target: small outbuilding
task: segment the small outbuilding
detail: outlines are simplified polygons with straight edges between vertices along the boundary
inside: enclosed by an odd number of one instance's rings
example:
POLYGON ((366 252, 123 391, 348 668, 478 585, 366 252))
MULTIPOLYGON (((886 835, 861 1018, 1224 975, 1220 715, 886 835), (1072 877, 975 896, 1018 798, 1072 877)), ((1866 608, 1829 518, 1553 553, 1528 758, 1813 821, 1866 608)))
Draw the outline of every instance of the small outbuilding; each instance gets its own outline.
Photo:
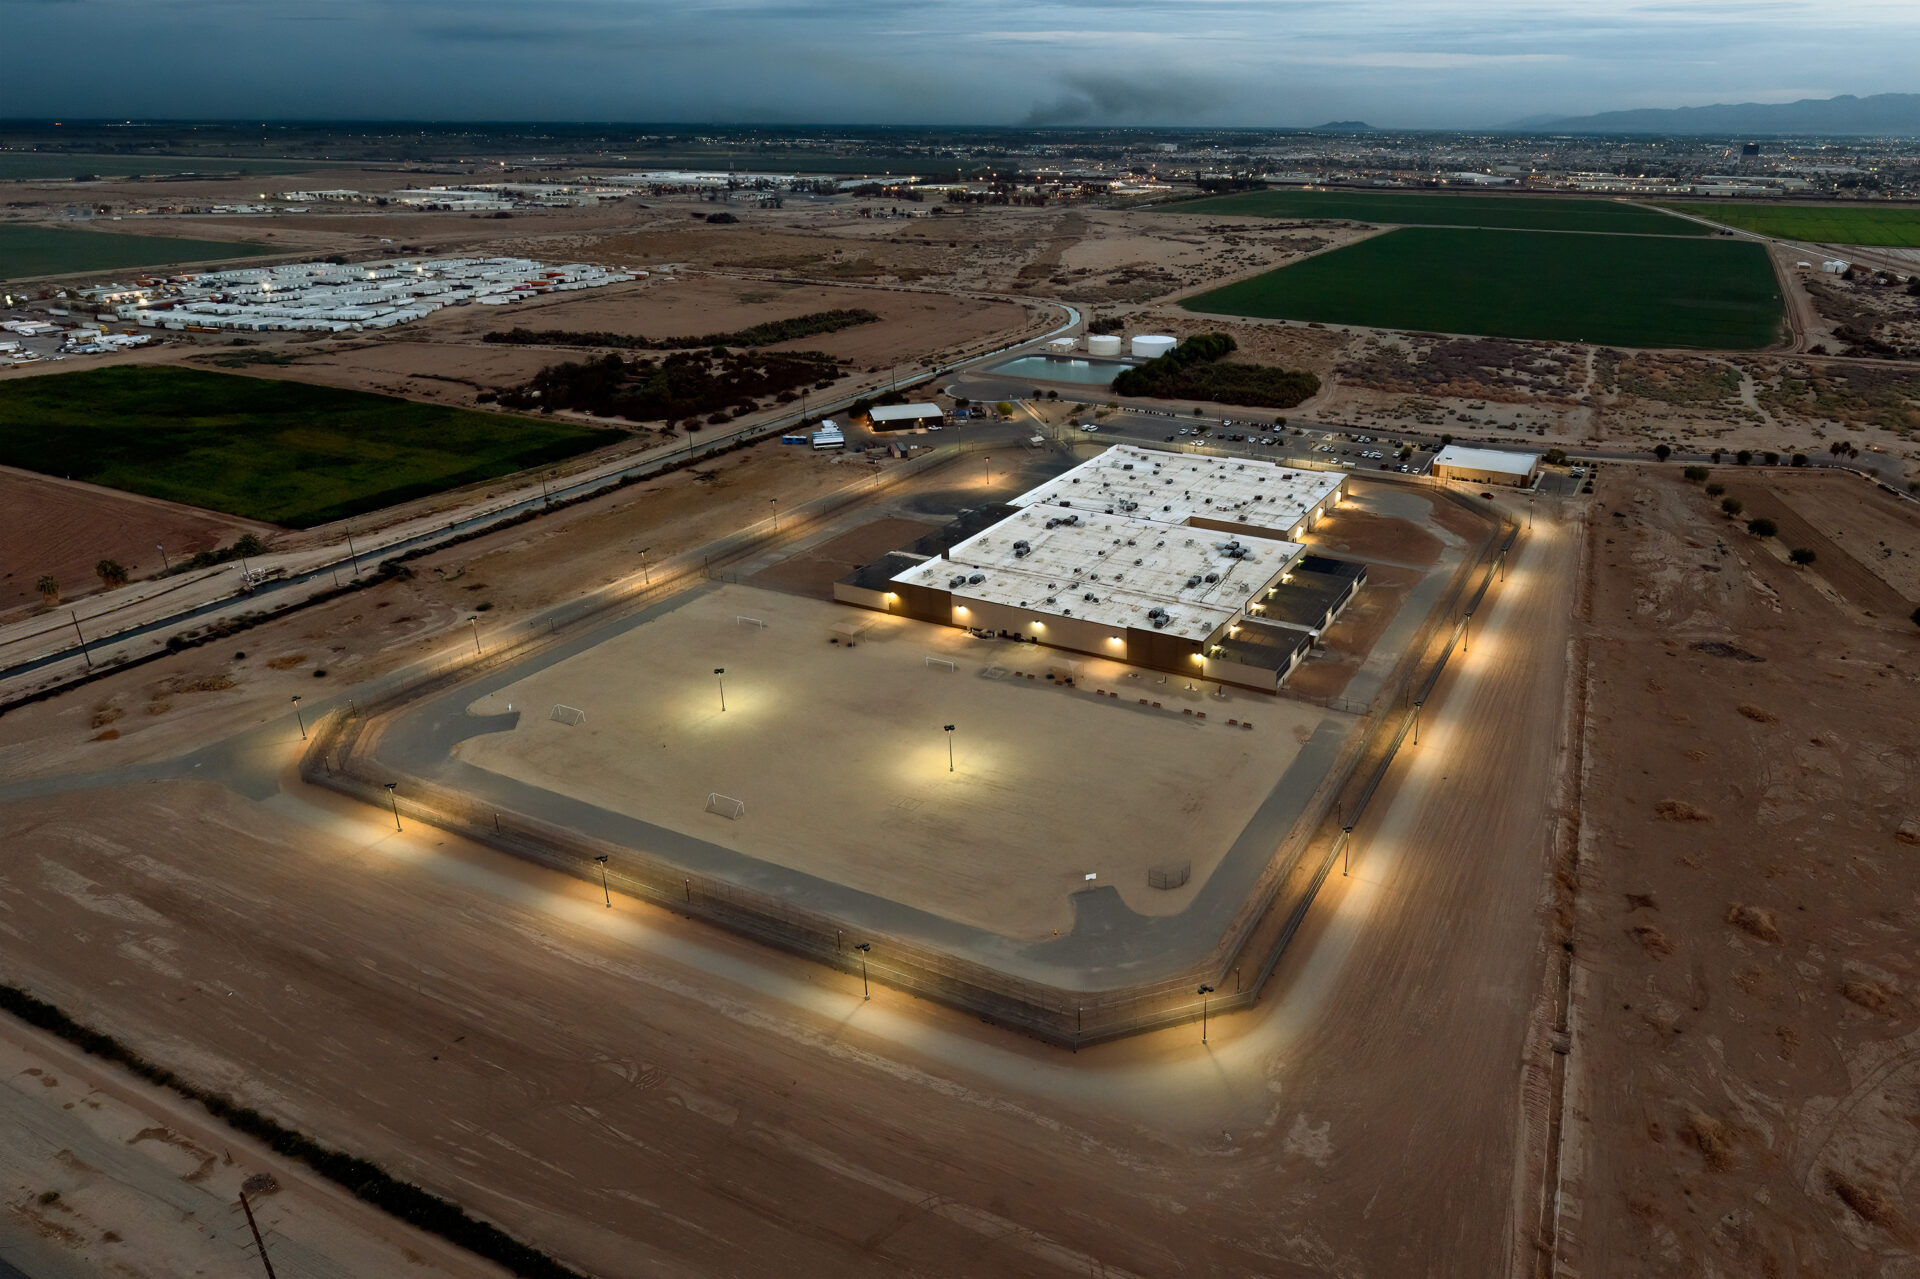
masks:
POLYGON ((876 406, 869 414, 871 428, 876 431, 889 431, 941 426, 945 419, 945 414, 939 405, 931 403, 876 406))
POLYGON ((1540 456, 1499 450, 1448 445, 1434 456, 1430 472, 1438 478, 1488 484, 1528 487, 1533 485, 1540 473, 1540 456))

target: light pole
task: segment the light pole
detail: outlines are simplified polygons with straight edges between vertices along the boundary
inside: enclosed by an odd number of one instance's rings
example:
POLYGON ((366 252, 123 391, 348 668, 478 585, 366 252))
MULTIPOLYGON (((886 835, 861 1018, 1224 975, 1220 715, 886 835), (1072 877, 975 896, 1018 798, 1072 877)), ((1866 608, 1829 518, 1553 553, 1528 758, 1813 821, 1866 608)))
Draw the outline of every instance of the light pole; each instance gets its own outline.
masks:
POLYGON ((1534 498, 1530 496, 1529 500, 1528 515, 1528 527, 1530 531, 1533 526, 1534 498))
POLYGON ((1419 743, 1419 733, 1420 711, 1423 705, 1423 700, 1415 701, 1414 708, 1413 733, 1413 743, 1416 747, 1419 743))
POLYGON ((954 762, 952 733, 954 733, 956 726, 952 724, 945 724, 944 730, 949 751, 950 774, 955 771, 954 762))
POLYGON ((349 548, 354 576, 358 574, 357 552, 352 539, 350 526, 345 526, 345 533, 349 548))
POLYGON ((597 855, 594 860, 598 863, 602 871, 603 887, 603 894, 606 899, 605 903, 607 908, 611 908, 610 891, 607 884, 607 866, 609 859, 608 855, 597 855))
POLYGON ((1470 625, 1473 614, 1470 609, 1464 616, 1463 620, 1462 649, 1463 653, 1469 651, 1470 625))
POLYGON ((468 619, 471 627, 476 649, 476 656, 481 655, 482 649, 477 629, 477 615, 470 615, 468 619))
POLYGON ((650 587, 650 568, 648 560, 649 547, 642 547, 639 552, 642 559, 643 571, 643 586, 650 587))
POLYGON ((1342 852, 1343 867, 1342 872, 1343 877, 1347 877, 1350 869, 1350 852, 1353 827, 1349 825, 1343 827, 1342 852))
POLYGON ((986 474, 986 479, 988 486, 992 485, 993 480, 992 476, 991 457, 984 457, 983 460, 985 464, 986 474))
POLYGON ((867 964, 867 957, 871 949, 871 943, 863 942, 855 945, 854 949, 861 954, 861 967, 863 983, 863 1000, 870 1000, 870 987, 868 983, 867 964))
POLYGON ((776 535, 779 529, 778 516, 778 497, 769 499, 772 506, 772 519, 773 531, 776 535))
POLYGON ((293 695, 291 699, 299 727, 302 741, 308 740, 304 727, 304 720, 299 705, 302 700, 301 695, 293 695))
POLYGON ((724 695, 724 680, 725 668, 713 668, 719 690, 720 708, 723 713, 727 710, 724 695))
POLYGON ((170 562, 167 556, 164 546, 160 544, 155 544, 157 550, 161 553, 163 560, 163 573, 170 572, 170 562))
POLYGON ((397 782, 387 782, 384 786, 389 792, 397 832, 402 830, 397 807, 397 782))
POLYGON ((1213 986, 1203 984, 1198 989, 1198 994, 1203 998, 1203 1034, 1202 1039, 1203 1045, 1207 1043, 1208 1036, 1207 1031, 1208 1002, 1207 998, 1214 990, 1213 986))

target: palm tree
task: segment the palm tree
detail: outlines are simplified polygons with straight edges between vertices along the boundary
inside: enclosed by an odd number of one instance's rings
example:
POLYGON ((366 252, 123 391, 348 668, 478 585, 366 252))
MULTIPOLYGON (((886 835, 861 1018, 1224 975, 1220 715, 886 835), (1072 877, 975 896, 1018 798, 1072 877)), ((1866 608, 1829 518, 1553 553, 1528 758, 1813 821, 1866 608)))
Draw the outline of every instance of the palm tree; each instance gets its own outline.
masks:
POLYGON ((39 577, 36 583, 36 589, 42 596, 46 603, 50 606, 58 602, 60 595, 60 587, 56 578, 50 574, 46 574, 39 577))
POLYGON ((103 559, 97 562, 95 570, 104 586, 111 589, 125 584, 129 577, 128 570, 114 559, 103 559))

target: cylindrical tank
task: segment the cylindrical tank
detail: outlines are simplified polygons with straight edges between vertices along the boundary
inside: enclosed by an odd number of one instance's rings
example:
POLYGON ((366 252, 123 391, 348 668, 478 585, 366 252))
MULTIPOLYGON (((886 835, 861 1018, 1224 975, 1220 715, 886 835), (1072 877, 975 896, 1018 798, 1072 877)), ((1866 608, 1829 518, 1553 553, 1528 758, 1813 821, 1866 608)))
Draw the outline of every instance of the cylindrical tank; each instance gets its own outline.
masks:
POLYGON ((1121 338, 1117 335, 1102 335, 1094 334, 1087 337, 1087 350, 1090 355, 1103 356, 1118 356, 1121 352, 1121 338))
POLYGON ((1166 354, 1177 345, 1177 340, 1172 336, 1151 334, 1135 335, 1131 340, 1131 354, 1136 357, 1155 358, 1166 354))

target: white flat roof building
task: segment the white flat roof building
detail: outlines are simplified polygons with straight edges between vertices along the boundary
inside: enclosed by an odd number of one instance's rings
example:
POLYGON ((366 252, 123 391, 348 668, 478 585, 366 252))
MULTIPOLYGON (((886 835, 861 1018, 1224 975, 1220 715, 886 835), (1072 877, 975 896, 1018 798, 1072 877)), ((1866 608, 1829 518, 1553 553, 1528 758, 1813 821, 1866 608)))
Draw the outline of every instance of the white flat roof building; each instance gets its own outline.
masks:
POLYGON ((1012 506, 1055 504, 1079 510, 1128 515, 1167 524, 1201 523, 1226 531, 1289 540, 1300 536, 1344 489, 1343 474, 1297 469, 1265 461, 1170 453, 1123 445, 1107 449, 1050 481, 1010 500, 1012 506))
POLYGON ((1540 464, 1540 455, 1454 445, 1448 445, 1435 454, 1430 472, 1440 478, 1526 486, 1538 475, 1540 464))
POLYGON ((1299 544, 1036 503, 954 546, 944 555, 896 573, 894 581, 951 593, 956 624, 970 624, 967 613, 998 605, 991 628, 1045 634, 1047 627, 1075 622, 1109 631, 1117 645, 1129 628, 1148 629, 1202 643, 1229 622, 1305 551, 1299 544))
POLYGON ((906 421, 943 420, 945 415, 939 405, 932 403, 876 406, 870 411, 869 418, 875 425, 906 421))

